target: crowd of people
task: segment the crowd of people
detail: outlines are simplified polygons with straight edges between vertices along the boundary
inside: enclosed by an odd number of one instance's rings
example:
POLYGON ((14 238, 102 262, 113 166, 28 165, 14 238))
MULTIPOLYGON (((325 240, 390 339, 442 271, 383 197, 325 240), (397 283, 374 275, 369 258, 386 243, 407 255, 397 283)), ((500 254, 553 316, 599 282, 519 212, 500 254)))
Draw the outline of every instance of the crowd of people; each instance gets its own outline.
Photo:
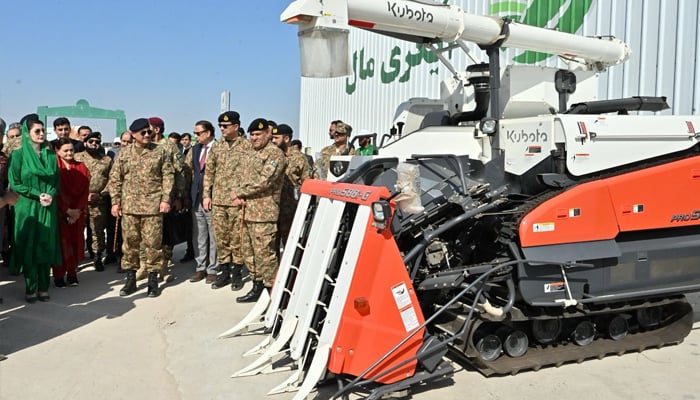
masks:
POLYGON ((219 115, 217 122, 221 137, 217 139, 217 130, 211 122, 202 119, 195 123, 191 134, 172 132, 165 137, 165 121, 157 117, 135 119, 106 152, 101 133, 86 126, 72 127, 67 117, 55 118, 53 126, 57 139, 48 142, 44 125, 36 114, 26 115, 20 122, 9 125, 0 157, 0 223, 5 229, 3 260, 14 275, 24 274, 26 302, 48 301, 51 277, 56 288, 79 286, 78 265, 89 255, 97 272, 104 271, 106 264, 118 263, 118 271, 127 275, 119 296, 129 296, 137 290, 137 281, 148 278, 147 297, 160 295, 159 283, 171 279, 172 247, 187 241, 187 250, 181 262, 194 260, 195 267, 189 282, 204 281, 214 289, 229 287, 235 292, 243 288, 244 268, 253 282, 249 292, 236 298, 236 302, 255 302, 273 283, 281 250, 291 227, 301 184, 310 177, 324 179, 328 173, 330 157, 335 154, 357 154, 348 141, 352 128, 341 121, 332 121, 329 131, 333 143, 322 150, 318 162, 301 152, 302 143, 294 139, 291 126, 260 118, 253 120, 244 131, 238 112, 228 111, 219 115))

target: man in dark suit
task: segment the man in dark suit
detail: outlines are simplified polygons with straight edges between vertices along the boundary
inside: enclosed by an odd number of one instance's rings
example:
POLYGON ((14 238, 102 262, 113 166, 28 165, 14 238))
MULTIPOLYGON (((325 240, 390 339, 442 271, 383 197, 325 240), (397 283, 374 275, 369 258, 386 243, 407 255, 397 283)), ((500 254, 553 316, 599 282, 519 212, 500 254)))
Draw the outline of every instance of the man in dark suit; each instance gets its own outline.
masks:
POLYGON ((192 179, 191 194, 193 217, 193 242, 195 242, 195 254, 196 270, 189 282, 198 282, 205 279, 207 284, 213 283, 216 279, 217 269, 216 246, 211 219, 211 211, 206 211, 202 206, 205 163, 215 139, 215 129, 209 121, 197 121, 193 130, 197 143, 188 154, 185 161, 192 169, 192 179))

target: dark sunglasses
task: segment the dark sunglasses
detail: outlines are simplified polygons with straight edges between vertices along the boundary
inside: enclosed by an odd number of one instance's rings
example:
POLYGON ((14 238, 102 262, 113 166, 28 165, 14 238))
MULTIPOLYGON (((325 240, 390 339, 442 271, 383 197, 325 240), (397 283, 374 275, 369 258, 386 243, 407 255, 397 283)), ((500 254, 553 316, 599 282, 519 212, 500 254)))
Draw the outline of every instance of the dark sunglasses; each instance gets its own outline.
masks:
POLYGON ((208 131, 209 130, 203 130, 201 131, 193 131, 193 132, 195 136, 199 136, 199 135, 204 133, 208 131))
POLYGON ((233 126, 233 124, 219 124, 218 126, 221 128, 227 128, 233 126))
POLYGON ((146 130, 142 130, 138 132, 142 135, 148 134, 149 135, 150 135, 154 132, 153 131, 149 129, 144 129, 146 130))
POLYGON ((101 144, 101 141, 98 139, 89 139, 87 142, 90 144, 101 144))

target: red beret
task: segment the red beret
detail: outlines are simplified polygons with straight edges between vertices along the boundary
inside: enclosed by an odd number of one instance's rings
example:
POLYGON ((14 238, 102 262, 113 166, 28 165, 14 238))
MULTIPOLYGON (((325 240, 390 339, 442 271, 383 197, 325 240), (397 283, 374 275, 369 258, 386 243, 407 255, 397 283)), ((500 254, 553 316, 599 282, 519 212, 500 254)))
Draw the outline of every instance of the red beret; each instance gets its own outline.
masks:
POLYGON ((164 122, 161 118, 157 117, 150 117, 148 120, 149 124, 156 126, 164 127, 164 122))

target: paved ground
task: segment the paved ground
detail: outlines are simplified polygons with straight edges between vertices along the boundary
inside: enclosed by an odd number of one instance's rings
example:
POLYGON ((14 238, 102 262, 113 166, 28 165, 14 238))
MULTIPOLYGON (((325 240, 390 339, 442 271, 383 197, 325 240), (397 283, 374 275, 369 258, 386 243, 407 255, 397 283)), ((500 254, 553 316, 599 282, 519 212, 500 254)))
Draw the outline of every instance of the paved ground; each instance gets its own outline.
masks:
MULTIPOLYGON (((40 398, 81 400, 140 399, 263 399, 267 391, 288 376, 290 372, 233 379, 229 375, 251 362, 241 354, 259 341, 259 337, 216 339, 217 335, 230 327, 248 312, 250 305, 235 304, 230 289, 211 290, 205 283, 192 284, 186 281, 192 271, 192 263, 174 267, 178 279, 165 287, 161 296, 155 299, 146 298, 144 282, 138 292, 126 298, 117 296, 123 278, 112 265, 100 274, 87 265, 79 274, 81 284, 79 288, 51 289, 51 302, 28 305, 23 301, 23 284, 8 276, 5 268, 0 267, 0 294, 5 300, 0 306, 0 353, 8 354, 8 359, 0 362, 0 400, 40 398)), ((475 372, 461 371, 451 380, 439 387, 425 387, 411 396, 415 399, 539 399, 543 398, 590 399, 700 399, 700 391, 697 382, 700 365, 700 323, 696 323, 694 329, 682 345, 610 358, 505 377, 487 379, 475 372)), ((696 309, 696 321, 700 321, 700 297, 692 296, 696 309)), ((326 399, 333 389, 326 389, 312 397, 326 399)), ((292 398, 290 393, 267 398, 283 400, 292 398)), ((175 258, 180 259, 184 249, 177 247, 175 258)))

